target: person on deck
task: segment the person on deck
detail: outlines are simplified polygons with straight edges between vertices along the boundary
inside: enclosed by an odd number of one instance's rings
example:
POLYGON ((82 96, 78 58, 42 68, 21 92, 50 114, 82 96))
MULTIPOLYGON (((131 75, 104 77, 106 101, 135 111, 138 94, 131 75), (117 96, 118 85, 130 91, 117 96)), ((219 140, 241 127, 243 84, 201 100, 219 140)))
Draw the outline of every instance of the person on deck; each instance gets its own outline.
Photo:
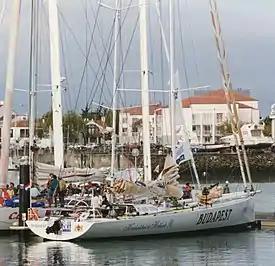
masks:
POLYGON ((223 193, 226 194, 230 193, 229 184, 228 180, 227 182, 226 180, 225 185, 223 189, 223 193))
POLYGON ((54 203, 56 208, 57 206, 57 202, 58 186, 58 182, 57 177, 56 175, 52 175, 52 178, 49 191, 49 207, 51 207, 51 204, 54 203))
POLYGON ((11 182, 8 189, 7 188, 7 192, 11 200, 15 195, 14 190, 14 183, 11 182))
POLYGON ((186 183, 185 189, 187 192, 191 192, 191 188, 192 189, 189 183, 186 183))
POLYGON ((66 193, 66 184, 64 180, 63 181, 62 177, 57 178, 59 179, 58 183, 59 191, 58 193, 59 197, 59 202, 61 207, 64 207, 65 203, 65 200, 64 200, 66 193))

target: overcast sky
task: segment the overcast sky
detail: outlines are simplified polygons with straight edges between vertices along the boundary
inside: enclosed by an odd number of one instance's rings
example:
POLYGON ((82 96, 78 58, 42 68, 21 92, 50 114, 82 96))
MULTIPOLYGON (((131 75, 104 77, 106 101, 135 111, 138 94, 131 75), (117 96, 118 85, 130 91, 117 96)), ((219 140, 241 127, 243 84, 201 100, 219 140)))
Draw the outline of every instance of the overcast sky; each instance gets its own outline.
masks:
MULTIPOLYGON (((62 76, 67 76, 69 90, 64 94, 64 109, 79 109, 92 100, 110 106, 111 102, 112 78, 112 64, 111 49, 108 55, 103 57, 103 63, 99 72, 103 73, 106 64, 106 77, 104 82, 94 82, 96 73, 99 68, 99 61, 104 54, 104 47, 109 45, 108 40, 112 26, 114 15, 113 11, 100 8, 97 20, 95 18, 98 8, 95 0, 59 0, 59 9, 62 45, 61 60, 61 65, 62 76), (93 36, 94 41, 91 46, 87 79, 85 74, 80 87, 87 52, 86 41, 89 46, 95 21, 97 22, 93 36), (88 20, 84 17, 87 11, 88 20)), ((275 0, 218 0, 223 33, 228 53, 229 66, 234 88, 250 88, 252 96, 259 100, 261 111, 264 116, 269 113, 270 105, 275 102, 275 0)), ((191 86, 209 85, 213 88, 221 88, 221 82, 208 5, 208 0, 175 0, 177 8, 175 20, 176 24, 176 66, 179 70, 181 87, 191 86), (184 65, 187 70, 187 80, 184 73, 184 65), (181 24, 180 32, 179 20, 181 24)), ((169 78, 169 73, 165 56, 161 56, 161 45, 159 28, 155 8, 155 0, 151 0, 150 15, 148 20, 149 50, 149 59, 150 69, 153 73, 150 79, 150 89, 166 89, 169 78), (161 81, 163 76, 163 86, 161 81)), ((123 55, 127 54, 124 70, 138 70, 140 66, 139 51, 139 28, 135 28, 138 15, 138 9, 134 8, 129 11, 123 11, 122 18, 127 13, 122 29, 122 43, 123 55), (132 42, 130 37, 135 30, 132 42)), ((21 16, 20 37, 17 61, 16 88, 28 88, 28 83, 30 8, 28 1, 23 0, 21 16)), ((45 5, 40 12, 40 37, 39 68, 40 84, 49 84, 49 56, 47 10, 45 5)), ((0 98, 4 100, 4 95, 9 28, 10 22, 10 2, 0 29, 1 42, 0 51, 0 98)), ((27 94, 22 92, 14 92, 14 109, 21 113, 27 110, 27 94)), ((132 88, 139 88, 139 72, 124 72, 125 87, 132 88)), ((39 104, 38 113, 40 114, 50 109, 50 93, 40 93, 38 99, 39 104)), ((121 105, 140 104, 139 93, 128 92, 121 105)), ((166 36, 168 41, 168 0, 162 0, 163 23, 166 36)), ((166 101, 168 96, 163 93, 151 95, 151 101, 166 101)), ((113 5, 115 0, 104 0, 108 4, 113 5)), ((131 0, 125 0, 124 6, 128 5, 131 0)), ((132 5, 138 2, 132 0, 132 5)), ((0 0, 1 6, 4 0, 0 0)))

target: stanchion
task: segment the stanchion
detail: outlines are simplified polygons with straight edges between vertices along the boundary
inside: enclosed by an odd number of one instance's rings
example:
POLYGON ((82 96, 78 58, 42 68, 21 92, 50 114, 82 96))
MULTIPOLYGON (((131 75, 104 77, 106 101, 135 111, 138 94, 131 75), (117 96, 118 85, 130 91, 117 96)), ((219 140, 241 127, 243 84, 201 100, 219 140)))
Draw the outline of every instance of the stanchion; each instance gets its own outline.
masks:
POLYGON ((30 166, 27 164, 22 164, 21 166, 20 164, 19 175, 20 173, 19 179, 20 183, 19 200, 19 226, 25 226, 25 222, 27 219, 28 207, 29 209, 30 203, 30 166))

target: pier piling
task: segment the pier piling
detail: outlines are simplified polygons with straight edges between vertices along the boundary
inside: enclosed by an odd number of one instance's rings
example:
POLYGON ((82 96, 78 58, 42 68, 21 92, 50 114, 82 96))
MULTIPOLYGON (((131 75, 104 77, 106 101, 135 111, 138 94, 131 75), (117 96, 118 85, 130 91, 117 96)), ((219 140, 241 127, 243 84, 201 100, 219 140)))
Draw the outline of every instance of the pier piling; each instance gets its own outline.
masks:
POLYGON ((27 164, 22 164, 21 166, 20 164, 19 175, 20 188, 19 195, 19 226, 25 226, 25 222, 27 219, 28 207, 29 209, 30 203, 30 166, 27 164))

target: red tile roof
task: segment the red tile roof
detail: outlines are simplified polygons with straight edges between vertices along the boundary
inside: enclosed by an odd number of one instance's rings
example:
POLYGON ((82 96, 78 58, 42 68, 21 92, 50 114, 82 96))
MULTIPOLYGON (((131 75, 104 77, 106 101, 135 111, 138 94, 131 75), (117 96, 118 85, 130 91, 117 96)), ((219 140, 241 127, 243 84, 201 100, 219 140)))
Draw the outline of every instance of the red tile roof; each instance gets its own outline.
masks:
POLYGON ((15 121, 11 123, 11 127, 15 127, 28 128, 28 121, 27 120, 24 120, 20 121, 15 121))
MULTIPOLYGON (((136 107, 131 107, 123 109, 122 110, 123 113, 127 113, 131 115, 142 115, 142 106, 134 106, 136 107)), ((151 104, 149 107, 149 114, 152 115, 153 115, 156 110, 164 107, 164 106, 158 103, 159 104, 151 104)))
POLYGON ((238 103, 238 107, 242 109, 256 109, 252 107, 241 103, 238 103))
MULTIPOLYGON (((199 96, 190 97, 186 99, 182 100, 182 106, 185 108, 189 108, 191 104, 226 104, 226 98, 225 94, 224 89, 219 89, 204 94, 199 96)), ((241 93, 237 92, 233 92, 232 94, 234 97, 236 102, 241 101, 257 101, 257 100, 251 97, 241 93)))

